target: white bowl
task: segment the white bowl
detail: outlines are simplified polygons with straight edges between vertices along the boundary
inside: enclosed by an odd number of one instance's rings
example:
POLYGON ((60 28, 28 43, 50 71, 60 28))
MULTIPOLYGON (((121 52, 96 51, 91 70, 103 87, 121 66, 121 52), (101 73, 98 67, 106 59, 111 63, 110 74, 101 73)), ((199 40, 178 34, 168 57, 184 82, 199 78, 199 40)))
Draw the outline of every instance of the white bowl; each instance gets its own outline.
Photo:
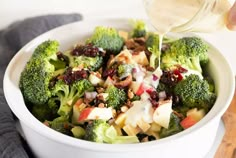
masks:
POLYGON ((141 158, 145 157, 152 158, 156 157, 165 158, 179 157, 194 158, 201 158, 209 151, 215 138, 217 130, 221 117, 228 107, 232 99, 235 85, 234 76, 229 64, 219 51, 212 45, 209 52, 210 61, 208 67, 210 75, 212 76, 215 82, 218 97, 215 104, 211 110, 199 123, 188 129, 175 135, 159 140, 145 143, 133 144, 102 144, 81 140, 62 134, 51 129, 44 125, 33 116, 26 107, 18 85, 20 75, 26 63, 29 59, 35 47, 45 40, 52 39, 58 40, 61 44, 60 50, 66 50, 80 41, 84 41, 91 34, 95 27, 99 25, 115 27, 116 28, 130 31, 131 27, 127 19, 103 19, 105 20, 89 21, 82 21, 63 26, 48 32, 34 39, 21 49, 14 57, 9 64, 5 73, 4 80, 4 91, 6 99, 11 109, 18 119, 26 139, 35 155, 38 157, 47 158, 72 158, 76 157, 85 158, 106 158, 110 157, 115 158, 131 158, 129 157, 141 158))

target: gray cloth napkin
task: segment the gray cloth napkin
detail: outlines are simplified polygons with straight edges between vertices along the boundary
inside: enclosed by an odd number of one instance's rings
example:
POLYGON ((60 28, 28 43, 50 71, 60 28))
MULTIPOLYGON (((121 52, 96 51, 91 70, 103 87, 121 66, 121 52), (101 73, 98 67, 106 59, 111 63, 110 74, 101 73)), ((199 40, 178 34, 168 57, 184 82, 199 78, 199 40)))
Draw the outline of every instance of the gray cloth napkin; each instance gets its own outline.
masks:
POLYGON ((15 125, 15 118, 8 106, 5 100, 3 92, 3 79, 4 73, 8 63, 18 50, 27 43, 34 38, 39 35, 49 30, 62 25, 81 20, 82 16, 79 14, 58 14, 54 15, 49 15, 30 18, 14 23, 4 30, 0 31, 0 158, 24 158, 33 157, 32 153, 31 153, 29 148, 26 143, 20 136, 17 131, 15 125))

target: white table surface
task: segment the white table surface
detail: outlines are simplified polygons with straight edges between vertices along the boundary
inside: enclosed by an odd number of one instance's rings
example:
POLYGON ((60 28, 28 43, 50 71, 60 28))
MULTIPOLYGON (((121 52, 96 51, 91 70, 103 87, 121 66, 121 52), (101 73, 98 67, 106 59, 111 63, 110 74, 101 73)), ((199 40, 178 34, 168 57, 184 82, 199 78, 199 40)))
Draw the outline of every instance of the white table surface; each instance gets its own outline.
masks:
MULTIPOLYGON (((0 0, 0 29, 7 27, 10 23, 17 20, 21 20, 25 18, 40 15, 44 15, 52 13, 66 13, 77 12, 82 13, 85 19, 112 18, 116 17, 135 18, 147 18, 144 9, 142 5, 142 0, 42 0, 38 1, 34 0, 0 0)), ((230 63, 235 74, 236 74, 236 32, 225 31, 217 33, 204 35, 206 37, 222 52, 226 58, 230 63)))

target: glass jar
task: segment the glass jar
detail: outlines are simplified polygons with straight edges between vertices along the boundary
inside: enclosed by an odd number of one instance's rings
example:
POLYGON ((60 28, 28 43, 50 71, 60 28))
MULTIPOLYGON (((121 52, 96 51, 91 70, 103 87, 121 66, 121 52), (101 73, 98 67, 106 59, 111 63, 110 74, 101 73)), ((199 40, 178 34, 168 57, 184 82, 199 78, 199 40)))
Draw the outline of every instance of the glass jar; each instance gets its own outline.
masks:
POLYGON ((151 23, 157 30, 158 34, 164 34, 168 32, 210 32, 218 30, 224 28, 226 25, 226 20, 228 12, 233 2, 229 0, 144 0, 144 5, 148 16, 151 23))

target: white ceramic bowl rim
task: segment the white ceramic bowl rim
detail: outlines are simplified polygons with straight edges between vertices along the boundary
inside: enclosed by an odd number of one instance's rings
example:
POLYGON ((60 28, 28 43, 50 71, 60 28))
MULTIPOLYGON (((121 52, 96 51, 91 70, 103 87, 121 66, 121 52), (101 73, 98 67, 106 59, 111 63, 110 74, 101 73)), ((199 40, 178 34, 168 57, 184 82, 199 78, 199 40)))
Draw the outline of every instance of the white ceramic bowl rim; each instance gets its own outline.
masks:
MULTIPOLYGON (((207 115, 197 124, 189 129, 169 137, 155 141, 148 142, 144 143, 132 144, 103 144, 86 141, 74 138, 60 133, 53 130, 49 128, 44 125, 33 116, 28 110, 24 104, 22 95, 19 90, 18 85, 14 79, 14 72, 18 71, 16 65, 21 63, 17 62, 22 58, 22 54, 30 50, 38 45, 42 39, 53 38, 55 34, 59 34, 65 30, 69 30, 75 27, 86 24, 86 26, 93 25, 93 28, 98 25, 110 23, 115 23, 114 25, 123 23, 127 25, 128 19, 103 19, 99 20, 88 20, 74 23, 62 26, 46 33, 36 38, 30 42, 19 51, 13 58, 8 66, 4 76, 4 91, 6 99, 10 107, 14 114, 18 117, 20 121, 46 138, 55 140, 55 142, 63 143, 70 146, 83 148, 84 149, 97 151, 116 152, 127 152, 141 150, 145 151, 147 148, 149 149, 168 142, 177 140, 190 134, 194 131, 205 126, 215 119, 221 117, 228 107, 233 97, 234 92, 235 84, 234 76, 231 67, 222 54, 220 54, 216 48, 214 55, 217 59, 221 61, 222 68, 226 70, 222 74, 225 78, 225 83, 227 83, 224 92, 228 96, 218 96, 217 100, 215 105, 220 104, 221 108, 216 109, 209 112, 213 114, 207 115), (15 98, 15 92, 19 96, 15 98)), ((209 54, 211 58, 211 55, 213 58, 213 54, 209 54)))

